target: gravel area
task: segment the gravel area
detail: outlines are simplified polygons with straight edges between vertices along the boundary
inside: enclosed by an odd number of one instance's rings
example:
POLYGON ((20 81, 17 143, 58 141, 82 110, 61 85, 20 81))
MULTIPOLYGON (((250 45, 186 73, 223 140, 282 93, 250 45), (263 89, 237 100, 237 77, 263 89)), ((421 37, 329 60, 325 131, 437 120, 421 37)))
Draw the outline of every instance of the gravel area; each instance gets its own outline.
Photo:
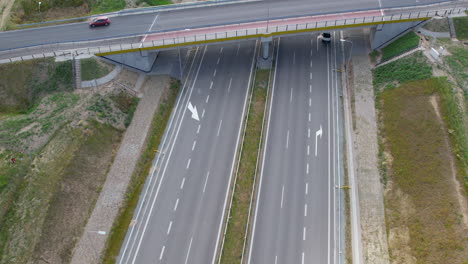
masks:
POLYGON ((135 167, 145 144, 146 137, 150 129, 152 119, 159 105, 159 101, 165 89, 169 87, 169 76, 151 76, 146 81, 141 89, 144 95, 140 101, 136 110, 132 121, 125 133, 118 152, 108 173, 107 178, 94 209, 82 235, 73 253, 72 264, 81 264, 85 263, 89 264, 100 263, 100 257, 105 248, 106 240, 125 198, 126 191, 135 167), (98 231, 104 231, 104 234, 98 231))

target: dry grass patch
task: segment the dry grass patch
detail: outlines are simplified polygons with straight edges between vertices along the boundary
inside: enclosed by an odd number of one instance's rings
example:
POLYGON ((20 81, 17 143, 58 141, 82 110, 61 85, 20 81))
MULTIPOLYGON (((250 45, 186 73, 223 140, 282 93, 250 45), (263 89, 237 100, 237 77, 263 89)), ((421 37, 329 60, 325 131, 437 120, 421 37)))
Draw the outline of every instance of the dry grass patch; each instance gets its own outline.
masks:
POLYGON ((439 101, 439 91, 441 85, 447 85, 440 79, 429 79, 423 81, 407 83, 397 88, 384 90, 380 95, 381 111, 381 131, 385 150, 391 157, 387 162, 389 181, 385 196, 387 225, 389 234, 390 254, 393 263, 466 263, 468 259, 466 253, 468 246, 468 237, 461 212, 459 196, 460 189, 454 184, 454 180, 456 172, 453 154, 446 126, 437 115, 439 109, 435 108, 431 100, 439 101))

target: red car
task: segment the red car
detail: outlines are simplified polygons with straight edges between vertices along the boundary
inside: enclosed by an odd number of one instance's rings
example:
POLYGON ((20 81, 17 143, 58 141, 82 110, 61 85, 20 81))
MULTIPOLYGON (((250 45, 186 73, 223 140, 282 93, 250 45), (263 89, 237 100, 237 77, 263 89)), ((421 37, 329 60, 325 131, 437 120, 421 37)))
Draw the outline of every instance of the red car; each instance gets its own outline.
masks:
POLYGON ((105 16, 102 16, 100 17, 93 18, 89 23, 89 26, 95 28, 93 27, 100 26, 108 26, 111 22, 109 18, 105 16))

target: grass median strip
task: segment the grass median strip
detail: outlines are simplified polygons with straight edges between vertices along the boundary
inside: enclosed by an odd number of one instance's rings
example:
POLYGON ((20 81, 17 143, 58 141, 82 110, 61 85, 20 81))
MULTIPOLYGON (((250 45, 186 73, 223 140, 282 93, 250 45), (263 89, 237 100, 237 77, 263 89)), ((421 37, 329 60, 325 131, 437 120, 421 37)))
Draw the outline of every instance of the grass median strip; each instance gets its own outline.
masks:
POLYGON ((252 95, 245 134, 243 142, 241 155, 233 200, 221 258, 221 263, 225 264, 240 263, 243 251, 244 240, 247 230, 247 224, 252 196, 252 191, 256 170, 260 141, 261 143, 262 126, 267 95, 267 89, 269 82, 269 70, 257 70, 252 95))
POLYGON ((114 224, 103 259, 103 263, 115 263, 129 226, 133 218, 134 211, 138 203, 140 194, 150 170, 154 158, 158 147, 163 136, 167 123, 169 119, 180 88, 180 82, 173 79, 172 78, 170 88, 160 104, 158 111, 153 118, 151 127, 151 131, 147 140, 146 148, 142 154, 133 175, 132 181, 127 192, 127 200, 119 216, 114 224))

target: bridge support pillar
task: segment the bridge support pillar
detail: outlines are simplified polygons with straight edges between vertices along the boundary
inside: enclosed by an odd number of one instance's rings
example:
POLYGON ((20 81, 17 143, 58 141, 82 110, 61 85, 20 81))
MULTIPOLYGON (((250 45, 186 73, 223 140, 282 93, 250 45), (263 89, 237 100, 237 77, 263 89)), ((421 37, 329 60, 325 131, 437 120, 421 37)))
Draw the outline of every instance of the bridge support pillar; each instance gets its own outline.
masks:
POLYGON ((257 67, 261 69, 270 69, 272 65, 272 50, 270 47, 272 42, 272 38, 271 36, 269 37, 262 37, 261 40, 261 53, 262 57, 257 60, 257 67))
POLYGON ((262 48, 262 58, 265 60, 269 59, 270 47, 272 41, 272 37, 271 36, 269 37, 263 37, 261 38, 262 48))

